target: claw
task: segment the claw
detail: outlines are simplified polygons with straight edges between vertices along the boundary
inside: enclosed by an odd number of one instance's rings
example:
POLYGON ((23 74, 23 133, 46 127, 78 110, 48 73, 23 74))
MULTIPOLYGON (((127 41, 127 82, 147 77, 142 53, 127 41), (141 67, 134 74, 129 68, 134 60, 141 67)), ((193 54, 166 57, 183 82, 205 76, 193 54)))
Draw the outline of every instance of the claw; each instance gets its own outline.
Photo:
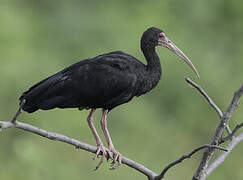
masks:
POLYGON ((120 166, 122 162, 122 158, 121 154, 118 158, 118 163, 120 166))
MULTIPOLYGON (((98 146, 97 149, 96 153, 93 159, 93 160, 97 160, 96 159, 101 151, 101 146, 98 146)), ((103 152, 102 153, 103 155, 103 152)))
POLYGON ((113 160, 111 164, 111 166, 110 170, 113 170, 117 168, 121 165, 122 157, 122 155, 113 148, 109 148, 110 150, 113 154, 112 158, 113 160))
POLYGON ((97 170, 104 161, 104 157, 106 157, 102 154, 101 160, 100 161, 96 167, 95 170, 97 170))
POLYGON ((109 150, 107 151, 109 156, 107 156, 107 160, 109 160, 110 157, 112 160, 113 155, 111 151, 109 150))
POLYGON ((101 157, 102 155, 101 159, 97 165, 95 169, 96 170, 99 168, 104 161, 104 160, 106 156, 107 160, 110 158, 112 158, 112 152, 108 149, 102 144, 101 144, 97 146, 97 150, 95 155, 93 159, 95 160, 99 156, 100 152, 102 152, 101 157))

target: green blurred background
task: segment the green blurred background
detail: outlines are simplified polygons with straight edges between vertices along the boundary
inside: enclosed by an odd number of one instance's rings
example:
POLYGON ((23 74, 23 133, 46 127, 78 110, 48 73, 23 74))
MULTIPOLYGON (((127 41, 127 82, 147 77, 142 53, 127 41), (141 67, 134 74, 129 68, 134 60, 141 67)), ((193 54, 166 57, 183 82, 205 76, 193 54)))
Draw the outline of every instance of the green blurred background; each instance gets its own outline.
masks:
MULTIPOLYGON (((235 90, 242 84, 243 56, 243 1, 235 0, 192 0, 188 1, 170 0, 153 1, 135 0, 111 1, 43 0, 1 0, 0 7, 0 120, 10 120, 18 107, 18 98, 22 92, 35 83, 77 61, 111 51, 120 50, 131 54, 145 62, 139 46, 141 35, 145 29, 151 26, 162 28, 170 39, 189 56, 201 75, 201 79, 197 80, 189 67, 175 55, 163 48, 156 48, 162 62, 163 70, 162 80, 155 90, 144 96, 134 99, 129 103, 112 110, 109 116, 108 125, 116 148, 124 155, 141 163, 155 171, 158 172, 170 162, 196 147, 209 142, 219 120, 217 115, 197 91, 188 86, 184 80, 184 76, 189 76, 201 85, 224 111, 227 107, 235 90)), ((104 179, 114 179, 118 180, 127 179, 147 179, 142 175, 124 165, 114 171, 110 171, 107 163, 103 164, 98 171, 92 171, 99 161, 92 161, 93 155, 65 144, 48 140, 21 130, 12 129, 1 132, 0 137, 0 179, 7 180, 20 179, 29 180, 104 179)), ((48 130, 58 132, 94 145, 96 145, 86 122, 88 111, 79 111, 75 109, 41 111, 31 114, 24 113, 19 117, 20 121, 26 122, 48 130)), ((230 178, 243 179, 242 165, 243 161, 242 151, 243 143, 236 147, 230 157, 207 179, 220 180, 225 180, 230 178)), ((191 159, 186 161, 169 171, 166 175, 166 179, 190 179, 195 171, 201 157, 200 152, 191 159)), ((231 128, 242 121, 243 107, 241 105, 230 122, 231 128)), ((96 114, 96 125, 99 126, 100 112, 96 114)))

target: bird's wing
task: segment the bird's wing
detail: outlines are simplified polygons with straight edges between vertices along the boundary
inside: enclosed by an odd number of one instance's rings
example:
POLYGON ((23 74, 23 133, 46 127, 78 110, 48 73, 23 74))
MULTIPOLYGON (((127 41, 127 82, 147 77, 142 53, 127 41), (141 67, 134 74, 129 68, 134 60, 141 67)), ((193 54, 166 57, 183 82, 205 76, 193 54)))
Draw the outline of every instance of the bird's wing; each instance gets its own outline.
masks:
POLYGON ((137 81, 137 76, 132 72, 130 72, 129 68, 122 64, 115 63, 111 64, 98 64, 86 65, 88 70, 82 71, 80 75, 73 79, 82 78, 78 80, 82 86, 81 90, 81 94, 88 97, 82 97, 83 100, 85 100, 85 104, 89 107, 101 107, 106 109, 110 109, 120 104, 124 103, 128 101, 133 97, 133 93, 135 85, 137 81))
POLYGON ((70 73, 72 72, 71 69, 68 72, 65 68, 64 70, 53 75, 37 83, 28 89, 27 91, 23 92, 19 99, 21 104, 24 99, 25 101, 25 103, 22 109, 28 112, 33 112, 39 109, 40 108, 39 105, 43 100, 43 99, 49 90, 50 90, 54 87, 59 85, 60 83, 64 81, 66 76, 70 73))
POLYGON ((23 109, 29 112, 32 112, 38 109, 51 109, 57 107, 63 108, 70 107, 84 107, 105 108, 110 109, 129 100, 133 97, 132 92, 134 88, 137 78, 135 74, 131 72, 128 65, 123 61, 116 60, 112 63, 109 58, 103 58, 99 60, 92 59, 81 61, 43 80, 30 88, 28 91, 24 92, 20 98, 21 102, 24 98, 26 102, 23 109))

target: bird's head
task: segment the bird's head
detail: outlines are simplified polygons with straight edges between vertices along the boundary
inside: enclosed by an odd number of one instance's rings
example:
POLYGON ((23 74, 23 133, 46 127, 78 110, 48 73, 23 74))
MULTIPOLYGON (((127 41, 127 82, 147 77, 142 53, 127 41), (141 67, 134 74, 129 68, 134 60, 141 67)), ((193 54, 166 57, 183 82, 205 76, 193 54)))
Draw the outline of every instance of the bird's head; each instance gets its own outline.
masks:
POLYGON ((192 63, 186 55, 171 41, 170 41, 162 30, 154 27, 149 27, 143 34, 141 40, 141 45, 142 49, 148 47, 162 46, 165 47, 177 55, 187 63, 192 69, 195 73, 198 79, 200 77, 196 69, 192 63))

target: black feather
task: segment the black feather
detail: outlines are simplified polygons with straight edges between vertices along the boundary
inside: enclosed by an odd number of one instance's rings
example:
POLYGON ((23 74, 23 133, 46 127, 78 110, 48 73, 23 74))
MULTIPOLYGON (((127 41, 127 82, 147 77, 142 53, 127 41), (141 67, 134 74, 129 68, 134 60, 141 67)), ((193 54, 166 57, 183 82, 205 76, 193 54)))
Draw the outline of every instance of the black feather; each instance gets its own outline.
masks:
POLYGON ((145 65, 134 57, 120 51, 112 52, 78 62, 47 78, 34 85, 21 95, 20 102, 22 102, 25 98, 25 103, 21 109, 30 113, 40 109, 46 110, 56 108, 77 108, 81 109, 86 108, 101 108, 110 110, 119 105, 128 102, 135 96, 139 96, 149 91, 157 85, 161 75, 161 69, 159 59, 155 51, 156 42, 155 44, 153 39, 157 38, 157 33, 162 31, 154 28, 146 31, 141 40, 141 47, 149 65, 145 65))

